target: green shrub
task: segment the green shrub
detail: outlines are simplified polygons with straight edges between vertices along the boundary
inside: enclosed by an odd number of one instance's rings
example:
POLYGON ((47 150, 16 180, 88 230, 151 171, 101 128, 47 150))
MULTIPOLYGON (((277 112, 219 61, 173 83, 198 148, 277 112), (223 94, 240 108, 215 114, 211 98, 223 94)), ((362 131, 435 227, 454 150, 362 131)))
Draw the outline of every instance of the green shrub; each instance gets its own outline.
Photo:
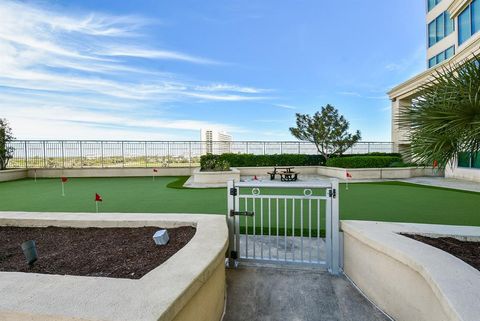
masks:
POLYGON ((246 167, 275 166, 312 166, 325 165, 325 158, 320 155, 285 154, 265 155, 242 154, 238 154, 226 153, 228 154, 216 155, 203 155, 200 160, 202 170, 208 167, 214 158, 217 162, 221 160, 228 162, 229 165, 235 167, 246 167))
POLYGON ((208 155, 203 155, 201 158, 201 171, 226 171, 230 170, 230 165, 228 161, 218 156, 220 155, 206 154, 208 155))
POLYGON ((397 164, 402 162, 402 158, 398 156, 352 156, 354 155, 346 157, 337 157, 331 158, 327 160, 326 165, 330 167, 351 168, 376 168, 389 167, 393 164, 397 164))

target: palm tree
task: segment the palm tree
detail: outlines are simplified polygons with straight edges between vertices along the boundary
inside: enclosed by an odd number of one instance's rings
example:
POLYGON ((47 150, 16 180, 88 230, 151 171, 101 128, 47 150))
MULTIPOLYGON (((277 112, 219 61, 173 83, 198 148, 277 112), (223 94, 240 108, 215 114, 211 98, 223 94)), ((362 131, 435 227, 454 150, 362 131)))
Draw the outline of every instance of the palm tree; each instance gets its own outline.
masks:
POLYGON ((406 108, 402 108, 396 120, 401 128, 406 129, 411 143, 411 148, 406 152, 410 158, 420 163, 429 164, 436 162, 443 168, 454 161, 460 152, 469 152, 475 155, 480 149, 480 59, 475 55, 472 59, 466 60, 460 63, 450 64, 435 73, 431 81, 422 85, 416 98, 412 101, 412 105, 406 108))

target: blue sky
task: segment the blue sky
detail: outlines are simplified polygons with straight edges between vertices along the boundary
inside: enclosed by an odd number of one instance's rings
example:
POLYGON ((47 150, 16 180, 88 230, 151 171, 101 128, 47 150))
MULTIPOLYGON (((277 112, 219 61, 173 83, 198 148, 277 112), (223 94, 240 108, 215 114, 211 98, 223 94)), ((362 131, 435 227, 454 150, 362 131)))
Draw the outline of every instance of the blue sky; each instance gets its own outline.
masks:
POLYGON ((287 129, 295 123, 295 113, 313 113, 327 103, 334 104, 351 123, 351 130, 361 130, 364 141, 390 141, 390 103, 385 91, 425 69, 425 3, 421 0, 273 1, 236 1, 183 0, 179 1, 10 1, 0 2, 0 116, 10 120, 18 139, 105 139, 198 140, 200 128, 213 128, 230 132, 236 140, 294 140, 287 129))

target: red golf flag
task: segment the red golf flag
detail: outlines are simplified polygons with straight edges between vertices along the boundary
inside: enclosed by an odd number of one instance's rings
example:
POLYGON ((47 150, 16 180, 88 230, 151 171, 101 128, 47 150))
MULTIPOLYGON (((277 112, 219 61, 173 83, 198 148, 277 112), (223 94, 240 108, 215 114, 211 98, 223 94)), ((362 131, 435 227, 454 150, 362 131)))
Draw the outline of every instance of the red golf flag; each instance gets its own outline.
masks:
POLYGON ((95 200, 96 202, 100 202, 103 201, 101 196, 97 193, 95 195, 95 200))
POLYGON ((352 178, 352 175, 348 172, 346 172, 346 177, 348 178, 352 178))
POLYGON ((63 183, 64 183, 68 181, 68 178, 67 177, 63 177, 62 175, 61 180, 63 183))
POLYGON ((154 167, 153 172, 157 172, 159 171, 155 168, 154 167))

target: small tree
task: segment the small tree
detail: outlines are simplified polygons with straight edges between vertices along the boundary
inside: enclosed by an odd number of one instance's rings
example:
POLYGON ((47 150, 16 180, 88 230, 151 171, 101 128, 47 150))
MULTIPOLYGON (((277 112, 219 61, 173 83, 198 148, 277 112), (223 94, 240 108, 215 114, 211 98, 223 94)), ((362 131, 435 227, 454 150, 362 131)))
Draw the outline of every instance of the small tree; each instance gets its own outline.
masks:
POLYGON ((290 128, 291 134, 300 140, 314 143, 319 153, 328 159, 330 155, 341 155, 361 139, 360 131, 357 130, 355 134, 348 133, 349 123, 338 111, 334 106, 328 104, 322 108, 312 116, 305 114, 296 113, 296 127, 290 128))
POLYGON ((9 161, 13 156, 13 146, 8 146, 8 142, 9 142, 15 139, 12 134, 12 131, 7 120, 0 118, 0 170, 6 169, 9 161))

